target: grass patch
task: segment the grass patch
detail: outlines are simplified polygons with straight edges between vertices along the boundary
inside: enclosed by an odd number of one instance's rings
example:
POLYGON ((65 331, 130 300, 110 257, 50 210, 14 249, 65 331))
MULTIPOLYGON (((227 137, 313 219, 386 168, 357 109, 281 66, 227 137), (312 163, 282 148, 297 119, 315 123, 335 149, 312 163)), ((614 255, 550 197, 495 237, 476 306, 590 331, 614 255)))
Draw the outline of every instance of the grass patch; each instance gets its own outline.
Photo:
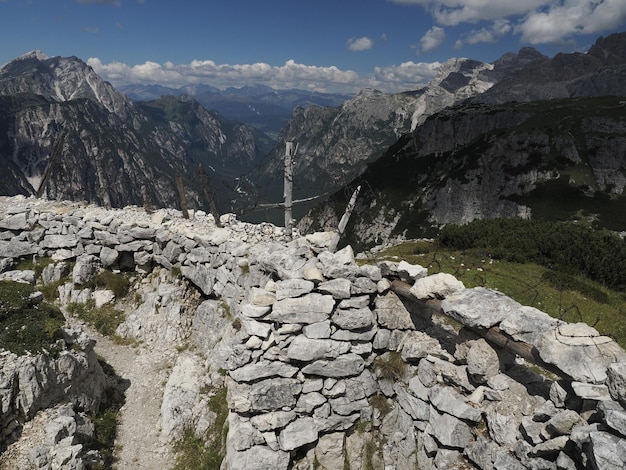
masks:
POLYGON ((371 406, 379 411, 382 418, 390 412, 392 408, 388 400, 384 395, 380 394, 376 394, 369 397, 369 402, 371 406))
POLYGON ((212 394, 209 399, 208 406, 210 410, 217 414, 214 424, 207 431, 204 437, 197 437, 191 428, 185 430, 181 439, 175 443, 174 449, 177 454, 174 470, 185 470, 189 469, 206 470, 219 470, 226 453, 225 447, 228 428, 226 421, 229 411, 228 404, 226 399, 227 391, 226 387, 211 390, 212 394))
POLYGON ((34 354, 45 351, 51 352, 55 349, 54 342, 62 337, 61 329, 65 322, 62 312, 57 308, 46 303, 36 303, 29 297, 35 291, 32 286, 25 284, 8 281, 0 281, 0 347, 22 356, 28 351, 34 354))
POLYGON ((18 264, 12 269, 19 270, 31 270, 35 272, 35 279, 38 279, 43 271, 49 264, 53 264, 54 262, 51 257, 34 258, 25 258, 19 261, 18 264))
POLYGON ((115 273, 109 270, 101 270, 86 287, 99 288, 110 290, 114 293, 116 298, 119 299, 123 298, 128 294, 130 287, 130 282, 123 274, 115 273))
POLYGON ((68 304, 67 309, 71 314, 76 316, 92 326, 101 334, 107 336, 114 336, 117 327, 124 321, 125 317, 124 312, 116 309, 110 305, 106 305, 97 309, 94 301, 91 300, 86 303, 72 303, 68 304))
POLYGON ((374 360, 373 365, 374 370, 380 378, 396 381, 398 380, 402 380, 406 371, 406 365, 400 353, 395 351, 390 351, 381 356, 378 357, 374 360))
POLYGON ((484 249, 445 250, 431 242, 431 252, 413 255, 413 246, 409 244, 398 245, 378 254, 377 259, 402 259, 413 264, 418 264, 428 268, 430 274, 445 272, 453 275, 469 288, 480 286, 498 290, 522 304, 535 307, 554 317, 569 322, 584 322, 596 328, 600 333, 611 337, 626 350, 626 295, 622 292, 613 290, 598 282, 593 281, 581 275, 558 271, 530 262, 520 263, 509 261, 493 259, 489 251, 484 249))

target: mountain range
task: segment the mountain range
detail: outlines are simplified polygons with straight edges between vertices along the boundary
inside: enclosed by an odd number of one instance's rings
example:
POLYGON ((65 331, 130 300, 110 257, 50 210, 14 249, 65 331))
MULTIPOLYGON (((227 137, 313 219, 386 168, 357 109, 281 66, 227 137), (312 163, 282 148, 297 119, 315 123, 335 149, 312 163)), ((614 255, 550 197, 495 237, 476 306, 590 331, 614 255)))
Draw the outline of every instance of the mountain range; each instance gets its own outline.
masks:
POLYGON ((443 64, 436 78, 424 88, 391 95, 367 88, 351 98, 254 87, 220 91, 205 85, 176 90, 156 87, 126 88, 124 95, 102 80, 89 66, 76 58, 47 57, 37 51, 18 58, 0 68, 0 193, 5 194, 45 194, 51 198, 78 199, 116 207, 130 204, 179 207, 176 178, 180 174, 190 206, 206 209, 208 202, 197 172, 200 165, 208 172, 210 188, 221 212, 236 211, 244 220, 282 222, 282 210, 270 207, 282 201, 283 163, 286 141, 295 143, 294 198, 309 201, 294 208, 302 230, 336 225, 354 187, 363 187, 346 238, 364 248, 393 238, 424 236, 445 223, 463 223, 477 218, 514 216, 577 219, 618 230, 626 230, 621 212, 626 181, 626 140, 624 104, 626 93, 626 32, 598 39, 588 52, 546 57, 530 47, 506 54, 492 64, 458 57, 443 64), (291 115, 276 137, 262 132, 263 125, 243 115, 252 110, 264 119, 279 108, 283 120, 289 108, 291 115), (233 111, 206 109, 209 98, 215 103, 229 103, 233 111), (227 118, 238 115, 246 124, 227 118))
POLYGON ((294 89, 278 90, 263 85, 247 86, 239 88, 230 87, 223 90, 207 85, 188 85, 178 88, 150 85, 135 84, 117 87, 119 91, 126 94, 133 102, 158 100, 162 95, 189 95, 208 109, 216 111, 227 119, 244 123, 269 135, 275 139, 282 128, 291 118, 294 108, 298 106, 307 107, 312 105, 326 107, 340 106, 343 101, 350 99, 350 95, 323 93, 294 89))

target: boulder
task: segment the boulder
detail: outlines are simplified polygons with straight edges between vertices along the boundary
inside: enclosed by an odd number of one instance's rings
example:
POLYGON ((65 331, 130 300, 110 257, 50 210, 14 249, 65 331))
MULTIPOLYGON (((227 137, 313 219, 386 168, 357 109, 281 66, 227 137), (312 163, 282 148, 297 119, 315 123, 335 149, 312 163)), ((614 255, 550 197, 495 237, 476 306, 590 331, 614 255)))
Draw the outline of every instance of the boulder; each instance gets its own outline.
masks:
POLYGON ((72 273, 72 280, 74 284, 83 285, 92 279, 97 273, 99 266, 99 260, 96 256, 84 254, 78 257, 74 266, 72 273))
POLYGON ((471 379, 476 383, 481 384, 485 384, 490 378, 499 374, 499 357, 496 351, 482 338, 473 342, 468 351, 466 357, 467 367, 467 371, 471 379))
POLYGON ((436 274, 417 279, 410 290, 411 294, 417 298, 422 300, 435 299, 442 299, 459 290, 464 289, 463 283, 450 274, 446 273, 438 273, 436 274))
POLYGON ((311 293, 302 297, 279 300, 274 304, 272 312, 268 315, 268 319, 282 323, 299 323, 310 324, 320 322, 328 319, 334 307, 335 302, 332 296, 315 293, 311 293))
POLYGON ((298 448, 316 441, 318 437, 318 432, 314 418, 310 417, 303 417, 289 423, 280 433, 278 439, 280 447, 283 451, 291 451, 298 448))
POLYGON ((310 339, 305 336, 299 335, 294 338, 287 350, 287 357, 293 360, 305 362, 309 362, 321 359, 335 358, 350 351, 350 344, 342 341, 336 341, 329 339, 310 339))
POLYGON ((302 372, 306 375, 312 375, 322 377, 332 377, 336 378, 341 377, 348 377, 358 375, 363 371, 365 364, 362 357, 353 353, 349 353, 347 354, 341 355, 332 360, 318 360, 309 364, 302 368, 302 372))
POLYGON ((607 368, 607 383, 611 397, 615 400, 621 403, 622 406, 626 408, 626 361, 620 361, 622 362, 611 363, 607 368))
POLYGON ((499 292, 481 287, 477 287, 472 289, 465 289, 457 292, 449 296, 441 302, 441 307, 445 314, 455 319, 464 325, 473 328, 480 328, 487 329, 500 323, 504 320, 514 315, 518 314, 521 305, 510 298, 499 292))

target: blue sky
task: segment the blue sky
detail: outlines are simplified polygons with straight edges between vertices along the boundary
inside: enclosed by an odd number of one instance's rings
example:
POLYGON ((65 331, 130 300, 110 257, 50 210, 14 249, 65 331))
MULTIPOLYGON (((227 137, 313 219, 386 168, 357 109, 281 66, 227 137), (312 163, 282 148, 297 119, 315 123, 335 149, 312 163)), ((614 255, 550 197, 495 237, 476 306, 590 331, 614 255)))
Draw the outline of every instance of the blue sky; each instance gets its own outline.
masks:
POLYGON ((219 87, 263 84, 277 88, 297 88, 324 91, 355 92, 368 86, 390 92, 419 88, 433 78, 441 63, 452 57, 465 57, 490 62, 509 51, 517 51, 524 46, 534 46, 549 57, 561 52, 585 51, 599 36, 626 30, 626 0, 28 0, 0 0, 0 65, 31 50, 40 50, 49 56, 76 56, 87 62, 104 78, 116 85, 132 83, 154 83, 176 87, 191 83, 204 83, 219 87))

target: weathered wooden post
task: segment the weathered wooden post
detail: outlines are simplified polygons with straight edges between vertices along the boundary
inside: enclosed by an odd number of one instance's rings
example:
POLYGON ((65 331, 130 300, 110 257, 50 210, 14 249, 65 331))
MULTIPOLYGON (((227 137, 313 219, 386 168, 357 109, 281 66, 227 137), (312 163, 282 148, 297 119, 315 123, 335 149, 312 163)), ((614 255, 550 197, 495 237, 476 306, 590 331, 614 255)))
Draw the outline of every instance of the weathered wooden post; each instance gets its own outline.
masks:
POLYGON ((222 227, 220 220, 220 216, 216 206, 209 188, 208 182, 208 178, 204 169, 200 163, 198 172, 200 176, 205 196, 207 200, 209 205, 210 211, 215 221, 216 227, 222 227))
POLYGON ((189 215, 187 205, 187 201, 186 196, 184 192, 183 180, 181 174, 176 174, 176 182, 179 198, 182 214, 185 219, 189 219, 189 215))
POLYGON ((338 225, 337 231, 334 235, 328 250, 332 252, 336 251, 337 246, 340 239, 344 232, 350 217, 355 207, 357 198, 361 188, 360 184, 353 193, 344 213, 338 225))
POLYGON ((292 209, 293 201, 292 196, 293 198, 293 161, 294 153, 293 142, 285 142, 286 146, 285 150, 284 167, 284 195, 285 217, 285 233, 288 237, 292 237, 293 228, 292 209))
POLYGON ((62 151, 64 144, 65 136, 65 132, 62 132, 58 139, 54 143, 48 164, 45 170, 44 175, 38 188, 36 194, 37 199, 42 197, 42 196, 53 168, 56 162, 62 151))

